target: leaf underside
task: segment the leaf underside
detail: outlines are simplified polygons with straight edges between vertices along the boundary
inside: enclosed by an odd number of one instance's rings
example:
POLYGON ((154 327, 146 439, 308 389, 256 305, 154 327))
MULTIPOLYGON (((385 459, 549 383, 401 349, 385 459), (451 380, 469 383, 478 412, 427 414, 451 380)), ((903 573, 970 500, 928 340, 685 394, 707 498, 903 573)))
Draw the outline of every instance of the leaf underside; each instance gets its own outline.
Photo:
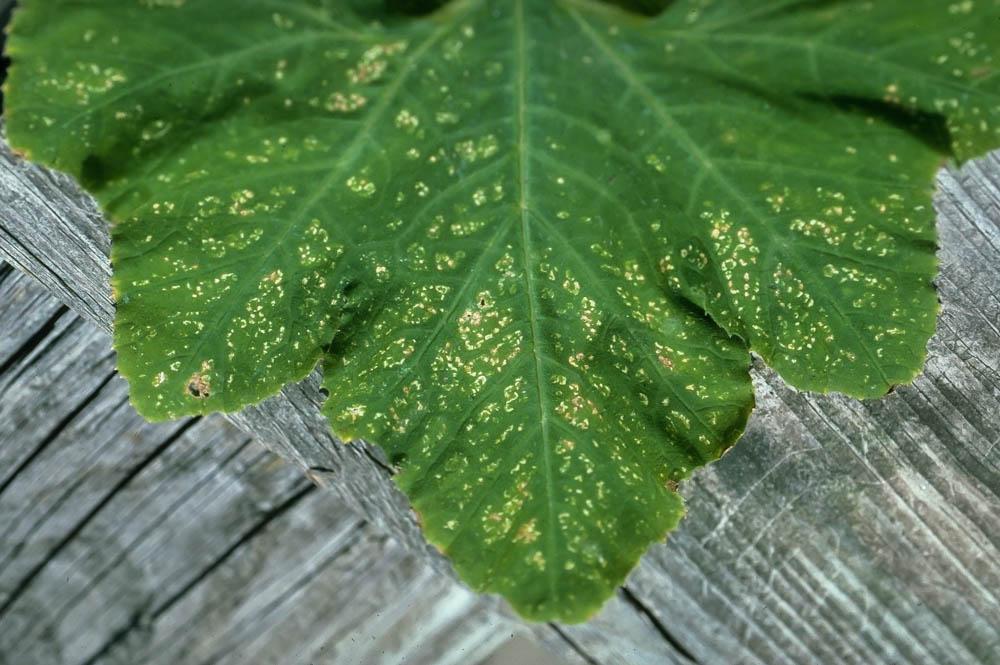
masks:
POLYGON ((375 0, 23 0, 10 42, 8 138, 30 157, 78 177, 113 220, 115 343, 136 409, 151 420, 242 408, 307 375, 322 359, 331 427, 343 439, 363 438, 383 446, 432 543, 444 550, 471 587, 502 593, 519 612, 532 619, 584 620, 605 601, 651 543, 662 539, 684 513, 676 484, 736 441, 754 404, 747 363, 752 349, 797 388, 876 397, 919 372, 937 312, 932 176, 946 157, 968 158, 1000 144, 998 64, 1000 2, 677 0, 652 19, 586 0, 457 0, 424 17, 373 21, 383 6, 375 0))

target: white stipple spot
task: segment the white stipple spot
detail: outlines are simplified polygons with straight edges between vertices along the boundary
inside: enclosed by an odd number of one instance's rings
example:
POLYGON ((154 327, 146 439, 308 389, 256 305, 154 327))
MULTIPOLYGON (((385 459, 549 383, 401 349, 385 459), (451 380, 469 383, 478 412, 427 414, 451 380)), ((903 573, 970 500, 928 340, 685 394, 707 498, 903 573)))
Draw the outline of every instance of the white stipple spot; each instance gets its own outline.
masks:
MULTIPOLYGON (((356 92, 352 92, 346 93, 337 91, 330 94, 324 103, 324 107, 330 112, 343 113, 350 113, 362 108, 366 105, 368 101, 367 97, 356 92)), ((288 99, 289 103, 285 106, 291 106, 295 103, 288 99)))
POLYGON ((419 127, 420 123, 419 118, 407 109, 403 109, 396 115, 395 122, 395 126, 408 132, 413 132, 419 127))
POLYGON ((355 422, 364 416, 367 410, 367 406, 358 404, 348 407, 345 411, 345 415, 349 418, 351 422, 355 422))
POLYGON ((365 178, 357 176, 352 176, 347 179, 345 183, 350 191, 364 198, 371 198, 376 192, 376 187, 374 183, 365 178))
POLYGON ((540 535, 541 535, 537 527, 537 520, 533 518, 519 527, 518 528, 514 537, 514 542, 529 544, 537 540, 540 535))

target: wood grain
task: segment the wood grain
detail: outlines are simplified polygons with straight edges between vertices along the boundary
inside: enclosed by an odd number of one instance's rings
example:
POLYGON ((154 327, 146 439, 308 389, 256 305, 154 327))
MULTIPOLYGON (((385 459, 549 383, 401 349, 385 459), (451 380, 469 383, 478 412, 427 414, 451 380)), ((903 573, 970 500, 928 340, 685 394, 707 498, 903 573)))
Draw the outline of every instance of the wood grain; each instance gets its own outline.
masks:
MULTIPOLYGON (((943 309, 924 375, 886 398, 867 402, 795 392, 759 363, 754 371, 759 407, 743 440, 722 461, 704 470, 683 487, 690 514, 667 544, 653 547, 620 595, 594 620, 582 626, 534 627, 537 634, 562 653, 593 663, 1000 663, 1000 550, 1000 449, 1000 323, 1000 160, 994 157, 940 175, 938 200, 942 271, 939 281, 943 309)), ((108 293, 107 229, 92 201, 67 179, 21 161, 5 147, 0 153, 0 255, 39 280, 64 303, 108 331, 114 309, 108 293)), ((309 469, 344 502, 440 570, 448 566, 425 545, 402 496, 394 489, 376 448, 334 441, 318 413, 319 389, 314 377, 253 408, 231 417, 237 425, 304 469, 309 469)))
POLYGON ((147 424, 128 406, 126 383, 115 374, 107 336, 74 315, 31 280, 0 263, 0 449, 5 480, 0 491, 0 662, 21 665, 264 663, 454 664, 483 662, 524 629, 497 616, 491 603, 465 590, 398 545, 287 464, 217 416, 156 425, 147 424))

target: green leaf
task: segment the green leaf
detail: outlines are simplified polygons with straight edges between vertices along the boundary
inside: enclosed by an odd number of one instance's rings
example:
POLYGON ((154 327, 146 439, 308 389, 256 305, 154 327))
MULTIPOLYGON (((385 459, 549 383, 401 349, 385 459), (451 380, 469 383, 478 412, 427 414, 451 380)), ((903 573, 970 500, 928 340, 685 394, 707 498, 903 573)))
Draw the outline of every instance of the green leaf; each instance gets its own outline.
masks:
POLYGON ((241 408, 306 375, 323 358, 329 422, 342 438, 365 438, 384 447, 431 541, 447 553, 470 586, 503 594, 527 618, 578 621, 592 614, 623 580, 645 549, 677 524, 683 510, 676 483, 733 445, 753 405, 747 351, 756 351, 795 387, 877 396, 919 372, 936 317, 932 175, 948 155, 967 158, 1000 144, 1000 87, 996 70, 1000 2, 677 0, 652 19, 586 0, 456 0, 422 18, 403 19, 375 0, 138 0, 24 0, 11 39, 9 138, 29 156, 77 176, 112 218, 119 363, 137 409, 152 419, 241 408))

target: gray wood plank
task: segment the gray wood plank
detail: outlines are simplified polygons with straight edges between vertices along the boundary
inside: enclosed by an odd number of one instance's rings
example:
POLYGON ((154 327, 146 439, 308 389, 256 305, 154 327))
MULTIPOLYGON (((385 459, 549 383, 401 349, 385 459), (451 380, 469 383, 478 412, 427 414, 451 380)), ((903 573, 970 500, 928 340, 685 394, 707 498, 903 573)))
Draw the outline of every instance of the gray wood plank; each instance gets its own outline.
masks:
POLYGON ((490 656, 522 628, 497 616, 492 604, 463 589, 393 543, 326 492, 320 492, 301 474, 218 417, 148 425, 127 405, 126 384, 112 373, 94 391, 86 376, 107 374, 108 337, 68 313, 61 328, 25 309, 32 303, 47 314, 60 309, 38 284, 0 267, 0 307, 0 330, 15 330, 9 319, 20 315, 21 329, 9 338, 0 336, 0 355, 13 345, 25 350, 0 376, 0 416, 33 404, 31 424, 62 424, 41 450, 32 427, 0 433, 0 451, 36 450, 0 492, 0 662, 21 665, 80 665, 86 663, 312 662, 317 663, 439 663, 442 651, 454 662, 477 662, 490 656), (72 407, 68 417, 60 403, 44 401, 54 391, 72 407))
MULTIPOLYGON (((997 472, 1000 287, 1000 163, 995 156, 941 176, 939 196, 942 274, 939 281, 943 310, 924 376, 887 398, 863 403, 839 397, 797 393, 760 364, 753 370, 760 406, 743 441, 724 460, 701 472, 683 488, 689 504, 689 517, 666 545, 654 547, 627 584, 627 591, 589 624, 535 629, 542 638, 593 663, 685 662, 685 652, 698 662, 769 663, 839 662, 854 663, 987 663, 1000 661, 997 551, 1000 477, 997 472)), ((0 156, 0 199, 14 202, 0 229, 0 254, 41 280, 66 303, 108 329, 113 311, 107 292, 107 238, 93 204, 66 179, 21 162, 7 151, 0 156)), ((440 559, 427 551, 402 497, 393 488, 375 450, 342 445, 331 438, 319 414, 315 377, 232 419, 281 454, 316 472, 341 498, 397 537, 409 552, 422 552, 440 568, 440 559)))
POLYGON ((346 532, 320 514, 329 511, 329 495, 310 497, 313 507, 310 519, 282 525, 309 533, 289 534, 278 528, 266 537, 278 542, 296 542, 299 546, 267 548, 265 556, 232 567, 190 600, 207 605, 203 597, 213 596, 216 613, 227 618, 227 630, 207 632, 193 648, 178 654, 175 637, 190 631, 189 603, 179 604, 160 620, 165 630, 155 636, 148 653, 137 653, 140 662, 163 665, 179 662, 233 664, 254 663, 279 665, 316 662, 342 663, 399 662, 456 663, 474 662, 509 639, 510 633, 476 597, 437 573, 369 527, 346 532), (233 589, 243 586, 246 597, 233 602, 233 589), (301 543, 314 541, 316 546, 301 548, 301 543))
POLYGON ((35 346, 33 339, 47 334, 53 328, 60 317, 67 309, 43 290, 24 288, 24 280, 17 279, 17 272, 7 264, 1 264, 0 269, 0 309, 3 313, 0 323, 0 374, 5 374, 8 369, 35 346))
POLYGON ((40 340, 30 336, 19 345, 3 346, 11 349, 5 371, 0 378, 0 440, 11 440, 16 436, 21 445, 0 447, 0 488, 5 488, 22 468, 35 456, 43 453, 53 440, 59 437, 80 412, 97 397, 112 376, 114 361, 105 341, 93 339, 80 342, 73 336, 83 323, 72 315, 59 315, 44 321, 46 326, 51 322, 51 334, 40 340), (36 423, 34 416, 41 409, 52 415, 50 420, 36 423), (37 364, 45 371, 32 372, 27 382, 22 380, 26 372, 37 364), (37 386, 45 386, 47 390, 36 390, 37 386), (70 394, 76 399, 64 399, 70 394))

